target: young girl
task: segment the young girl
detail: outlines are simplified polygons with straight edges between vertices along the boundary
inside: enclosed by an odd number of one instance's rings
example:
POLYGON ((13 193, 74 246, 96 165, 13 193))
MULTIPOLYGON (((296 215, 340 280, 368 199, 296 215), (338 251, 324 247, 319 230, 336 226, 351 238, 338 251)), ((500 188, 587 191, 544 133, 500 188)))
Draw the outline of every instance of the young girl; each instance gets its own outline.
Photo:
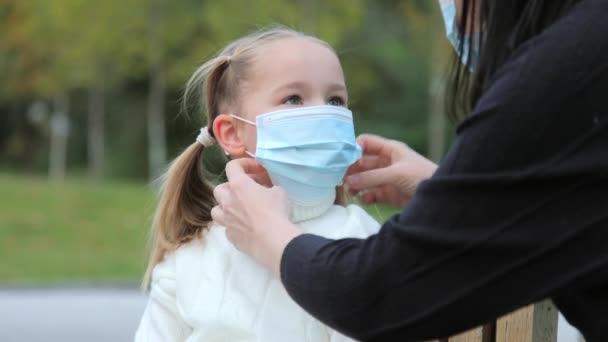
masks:
POLYGON ((201 135, 172 164, 167 174, 152 229, 154 242, 144 283, 150 290, 149 300, 136 335, 136 341, 345 341, 349 340, 318 322, 295 304, 285 291, 280 281, 250 258, 236 250, 226 237, 224 228, 211 222, 210 211, 215 203, 211 185, 203 179, 201 156, 204 148, 217 143, 231 158, 254 157, 266 169, 272 183, 284 187, 290 200, 291 219, 307 232, 331 238, 355 237, 361 238, 375 233, 379 226, 365 211, 354 205, 342 206, 339 186, 348 166, 361 157, 361 151, 355 140, 352 115, 347 108, 347 92, 342 69, 336 53, 328 44, 316 38, 287 29, 274 29, 244 37, 228 45, 219 55, 196 70, 186 86, 185 100, 201 94, 209 125, 201 130, 201 135))

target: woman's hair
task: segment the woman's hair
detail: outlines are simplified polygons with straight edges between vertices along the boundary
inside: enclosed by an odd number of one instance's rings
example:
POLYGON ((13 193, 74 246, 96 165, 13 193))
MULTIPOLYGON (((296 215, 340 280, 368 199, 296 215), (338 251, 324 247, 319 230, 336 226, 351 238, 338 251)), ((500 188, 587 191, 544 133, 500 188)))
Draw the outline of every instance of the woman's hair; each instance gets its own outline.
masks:
MULTIPOLYGON (((205 180, 201 159, 204 147, 195 141, 172 162, 162 180, 159 203, 154 216, 151 231, 151 249, 148 264, 143 281, 143 288, 149 288, 153 267, 160 262, 167 253, 200 235, 212 220, 210 213, 215 203, 212 184, 205 180)), ((215 118, 229 106, 238 107, 241 94, 242 83, 248 79, 250 69, 263 46, 279 40, 293 38, 309 39, 331 48, 326 42, 311 36, 283 27, 278 27, 268 30, 252 33, 229 44, 215 57, 198 68, 187 82, 183 98, 183 109, 188 111, 195 106, 197 113, 204 113, 211 136, 214 136, 211 128, 215 118)))
MULTIPOLYGON (((456 118, 471 111, 486 89, 498 69, 508 60, 518 47, 530 39, 538 35, 572 8, 580 0, 462 0, 462 16, 458 28, 460 32, 473 32, 475 24, 475 16, 479 15, 480 40, 470 42, 479 44, 479 59, 474 73, 470 73, 472 61, 470 59, 463 64, 457 56, 453 62, 451 74, 451 84, 447 89, 448 112, 452 118, 456 118)), ((466 55, 464 42, 462 38, 460 45, 457 49, 460 55, 466 55)), ((468 56, 472 56, 473 46, 469 46, 468 56)))

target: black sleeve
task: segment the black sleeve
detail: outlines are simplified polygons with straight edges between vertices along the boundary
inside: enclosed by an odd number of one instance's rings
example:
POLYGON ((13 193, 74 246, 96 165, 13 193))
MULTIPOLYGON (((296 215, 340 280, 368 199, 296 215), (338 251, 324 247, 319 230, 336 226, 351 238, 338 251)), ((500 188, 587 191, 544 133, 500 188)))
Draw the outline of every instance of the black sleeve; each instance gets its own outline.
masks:
POLYGON ((608 110, 608 35, 606 2, 588 1, 594 12, 582 5, 560 23, 530 42, 504 67, 478 104, 474 114, 459 126, 457 140, 433 177, 420 185, 410 205, 383 225, 379 233, 367 239, 328 240, 314 235, 302 235, 289 243, 281 259, 281 279, 292 298, 313 315, 330 326, 352 337, 367 341, 413 341, 447 336, 490 321, 519 307, 544 298, 562 295, 608 269, 608 110))

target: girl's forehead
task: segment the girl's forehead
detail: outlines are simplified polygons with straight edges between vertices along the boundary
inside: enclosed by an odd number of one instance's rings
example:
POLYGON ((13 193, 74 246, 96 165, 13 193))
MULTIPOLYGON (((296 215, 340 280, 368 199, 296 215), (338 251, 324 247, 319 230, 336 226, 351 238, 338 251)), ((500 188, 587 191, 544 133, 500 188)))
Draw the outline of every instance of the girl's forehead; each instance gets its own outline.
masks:
POLYGON ((340 62, 334 51, 327 46, 309 38, 293 38, 280 40, 270 43, 261 49, 253 65, 252 76, 255 76, 256 81, 270 81, 270 79, 299 78, 307 79, 312 78, 318 78, 339 80, 343 80, 343 74, 340 62))
POLYGON ((290 38, 278 40, 268 45, 267 49, 271 51, 282 55, 306 57, 308 55, 320 56, 322 55, 331 57, 337 60, 337 57, 334 51, 327 45, 317 40, 306 37, 302 37, 298 38, 290 38))

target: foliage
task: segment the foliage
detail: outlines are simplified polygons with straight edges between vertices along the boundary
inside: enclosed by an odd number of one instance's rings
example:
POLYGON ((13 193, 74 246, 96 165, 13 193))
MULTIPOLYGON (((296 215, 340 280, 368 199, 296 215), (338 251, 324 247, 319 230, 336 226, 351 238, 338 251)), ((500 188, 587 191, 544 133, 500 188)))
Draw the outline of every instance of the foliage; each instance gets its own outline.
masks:
POLYGON ((63 93, 71 94, 70 116, 72 123, 68 155, 70 173, 78 173, 86 167, 88 88, 101 83, 106 89, 106 177, 145 178, 147 173, 146 99, 151 68, 162 67, 167 75, 166 128, 168 154, 171 158, 193 141, 203 116, 194 113, 193 118, 179 115, 180 91, 192 71, 227 43, 253 30, 280 23, 315 34, 332 44, 340 54, 348 81, 351 103, 359 132, 371 132, 402 140, 424 153, 427 147, 427 116, 429 109, 429 91, 432 27, 439 25, 435 3, 423 0, 258 0, 254 1, 138 0, 92 2, 85 0, 3 0, 0 4, 0 114, 3 127, 0 131, 0 167, 44 173, 47 160, 45 142, 48 138, 48 120, 34 123, 25 115, 34 101, 44 101, 52 109, 53 97, 63 93))

